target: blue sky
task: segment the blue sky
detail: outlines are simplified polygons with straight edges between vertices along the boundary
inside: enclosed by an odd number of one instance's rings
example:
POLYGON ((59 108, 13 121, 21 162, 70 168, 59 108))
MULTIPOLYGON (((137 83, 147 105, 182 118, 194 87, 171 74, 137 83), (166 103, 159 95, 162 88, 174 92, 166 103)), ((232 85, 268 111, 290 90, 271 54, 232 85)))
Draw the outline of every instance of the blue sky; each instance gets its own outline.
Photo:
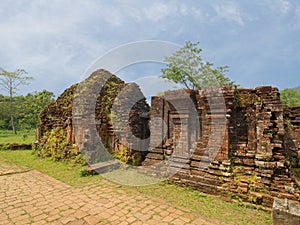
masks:
MULTIPOLYGON (((229 65, 230 70, 227 76, 244 87, 254 87, 264 85, 270 85, 282 88, 299 86, 300 56, 300 2, 296 0, 263 0, 183 1, 130 0, 126 1, 66 0, 55 0, 49 1, 41 0, 21 1, 0 0, 0 67, 10 71, 20 68, 25 69, 34 79, 30 85, 20 88, 20 93, 24 93, 46 89, 58 94, 72 84, 81 80, 86 69, 98 58, 112 49, 129 42, 148 40, 158 40, 167 41, 182 45, 189 40, 193 42, 200 41, 204 59, 213 63, 217 66, 229 65)), ((128 81, 139 80, 146 76, 159 75, 160 66, 147 63, 143 66, 127 68, 118 74, 128 81)))

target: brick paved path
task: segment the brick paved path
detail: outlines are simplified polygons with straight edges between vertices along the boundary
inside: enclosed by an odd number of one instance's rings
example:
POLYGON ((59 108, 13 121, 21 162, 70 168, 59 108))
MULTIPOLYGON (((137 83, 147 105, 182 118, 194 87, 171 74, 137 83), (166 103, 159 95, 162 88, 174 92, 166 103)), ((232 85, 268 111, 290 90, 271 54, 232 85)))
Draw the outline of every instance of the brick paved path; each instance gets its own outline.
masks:
POLYGON ((99 180, 98 182, 81 187, 72 187, 65 184, 39 172, 0 162, 0 224, 68 224, 72 225, 95 224, 114 224, 118 225, 133 224, 193 224, 197 225, 204 224, 211 224, 203 220, 200 215, 181 208, 177 208, 162 200, 146 196, 139 193, 126 193, 124 190, 118 189, 118 185, 105 180, 99 180))

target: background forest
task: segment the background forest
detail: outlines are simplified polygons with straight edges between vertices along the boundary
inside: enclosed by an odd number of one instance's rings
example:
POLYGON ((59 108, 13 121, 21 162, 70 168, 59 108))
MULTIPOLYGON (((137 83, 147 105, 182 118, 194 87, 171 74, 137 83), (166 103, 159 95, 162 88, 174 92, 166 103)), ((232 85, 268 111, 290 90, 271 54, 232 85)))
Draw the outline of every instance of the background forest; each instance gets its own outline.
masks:
POLYGON ((0 130, 12 130, 10 114, 10 110, 12 110, 15 122, 16 129, 17 131, 24 130, 30 130, 35 129, 39 121, 39 114, 44 107, 54 100, 54 94, 46 90, 42 90, 44 91, 38 92, 30 93, 25 96, 20 95, 20 96, 13 96, 11 107, 10 104, 10 96, 5 96, 0 94, 0 130), (12 109, 9 108, 12 107, 12 109))

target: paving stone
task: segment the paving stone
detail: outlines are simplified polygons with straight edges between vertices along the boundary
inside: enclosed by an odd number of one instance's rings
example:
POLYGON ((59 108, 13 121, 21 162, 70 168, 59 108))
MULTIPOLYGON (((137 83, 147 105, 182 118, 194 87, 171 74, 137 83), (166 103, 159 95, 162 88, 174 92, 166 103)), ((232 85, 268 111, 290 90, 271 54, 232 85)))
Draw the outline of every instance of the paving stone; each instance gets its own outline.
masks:
POLYGON ((98 218, 94 216, 88 216, 83 219, 87 222, 87 223, 92 225, 95 224, 99 223, 100 222, 98 218))
POLYGON ((88 224, 83 220, 75 220, 77 221, 73 221, 68 224, 70 225, 83 225, 88 224))
POLYGON ((16 173, 4 176, 0 176, 0 187, 5 189, 0 191, 4 204, 1 204, 0 211, 0 224, 31 224, 38 225, 49 224, 56 225, 68 224, 73 225, 116 224, 167 224, 176 221, 182 221, 190 225, 197 215, 196 212, 189 217, 186 209, 177 208, 162 200, 153 199, 138 192, 132 193, 118 190, 115 184, 105 180, 101 180, 97 183, 89 184, 83 187, 74 188, 36 171, 28 171, 23 173, 16 173), (180 220, 181 215, 185 218, 180 220))

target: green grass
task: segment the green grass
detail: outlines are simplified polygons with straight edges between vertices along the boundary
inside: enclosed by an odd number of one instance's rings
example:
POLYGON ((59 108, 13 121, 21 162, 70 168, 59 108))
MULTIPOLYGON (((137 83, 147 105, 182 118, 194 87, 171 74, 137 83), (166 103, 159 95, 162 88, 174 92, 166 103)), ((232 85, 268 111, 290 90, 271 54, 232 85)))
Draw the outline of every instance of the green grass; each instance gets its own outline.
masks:
POLYGON ((136 187, 140 192, 144 194, 149 195, 163 199, 171 203, 191 210, 199 213, 210 219, 216 219, 223 222, 227 224, 235 224, 239 225, 250 224, 261 224, 272 225, 272 220, 271 213, 251 207, 244 206, 240 204, 236 203, 227 202, 221 199, 221 197, 208 195, 198 191, 193 190, 187 187, 180 187, 174 184, 163 184, 161 183, 153 185, 141 187, 136 187))
MULTIPOLYGON (((140 192, 146 195, 156 197, 167 201, 174 205, 183 207, 199 213, 208 218, 215 219, 227 224, 264 224, 268 225, 272 224, 271 214, 268 212, 240 205, 237 203, 230 203, 226 202, 219 197, 209 195, 187 188, 183 188, 173 184, 167 184, 161 181, 160 183, 146 186, 135 187, 123 185, 117 185, 116 187, 130 193, 140 192)), ((17 150, 15 151, 0 151, 0 163, 3 161, 27 166, 31 168, 42 172, 56 179, 73 186, 81 186, 85 184, 91 183, 103 178, 98 175, 94 176, 82 177, 80 175, 81 168, 64 162, 56 162, 50 159, 41 159, 32 154, 32 151, 25 151, 17 150)), ((118 171, 105 174, 111 181, 113 177, 117 180, 121 179, 125 171, 118 171)), ((129 170, 126 173, 127 178, 124 178, 124 182, 135 178, 134 172, 129 170)), ((136 178, 143 181, 143 175, 140 175, 136 178)))
POLYGON ((136 171, 138 170, 134 169, 125 169, 121 168, 113 171, 102 174, 102 177, 119 184, 130 186, 143 186, 151 184, 159 183, 160 181, 159 179, 155 178, 152 176, 147 176, 136 171))
POLYGON ((81 186, 88 183, 101 179, 101 176, 98 175, 94 176, 81 177, 80 172, 83 168, 80 166, 76 166, 72 164, 64 162, 56 162, 49 158, 39 158, 33 154, 32 150, 15 150, 13 151, 7 150, 3 151, 0 151, 0 162, 3 161, 10 163, 15 163, 18 165, 24 165, 32 169, 37 170, 63 182, 72 186, 81 186))
POLYGON ((272 219, 270 213, 258 209, 254 209, 254 207, 244 206, 240 204, 226 202, 217 196, 212 196, 192 189, 187 187, 181 187, 175 184, 171 184, 166 182, 161 182, 157 179, 139 173, 134 170, 129 169, 125 170, 119 169, 103 174, 102 176, 114 182, 124 185, 131 185, 136 186, 135 189, 144 194, 163 199, 175 205, 183 207, 199 213, 210 219, 216 219, 227 224, 238 224, 242 225, 247 224, 272 224, 272 219), (147 184, 153 184, 151 185, 145 185, 147 184))
POLYGON ((15 143, 22 143, 29 144, 34 142, 35 135, 35 131, 33 130, 29 130, 17 131, 17 133, 15 136, 11 130, 0 130, 0 144, 15 143))

